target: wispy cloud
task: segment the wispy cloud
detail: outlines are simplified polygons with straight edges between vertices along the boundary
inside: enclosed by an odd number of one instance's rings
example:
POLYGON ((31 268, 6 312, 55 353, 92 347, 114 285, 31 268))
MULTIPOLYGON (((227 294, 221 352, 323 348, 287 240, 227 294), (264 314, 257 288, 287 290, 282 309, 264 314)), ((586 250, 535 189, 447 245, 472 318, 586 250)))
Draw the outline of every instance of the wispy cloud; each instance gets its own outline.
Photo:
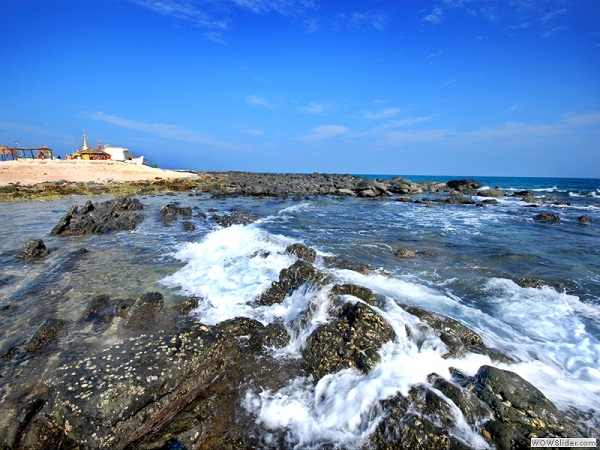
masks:
POLYGON ((409 127, 418 124, 430 121, 433 118, 430 116, 421 116, 417 117, 410 117, 402 119, 390 121, 380 127, 380 129, 391 128, 409 127))
POLYGON ((343 135, 350 133, 351 130, 347 127, 339 125, 324 125, 318 126, 310 130, 309 134, 298 137, 297 140, 308 142, 318 142, 327 140, 343 135))
POLYGON ((262 136, 266 133, 263 131, 258 129, 248 128, 242 128, 239 130, 243 133, 248 134, 254 136, 262 136))
POLYGON ((108 123, 125 128, 143 132, 164 138, 171 139, 177 141, 195 143, 214 146, 225 147, 234 147, 240 145, 221 141, 214 139, 200 132, 183 127, 175 125, 159 123, 150 123, 140 122, 116 116, 106 114, 102 112, 96 112, 90 115, 91 119, 108 123))
POLYGON ((224 30, 228 28, 230 22, 225 18, 219 17, 214 13, 208 12, 204 1, 204 9, 200 4, 184 0, 131 0, 136 4, 146 8, 158 14, 194 24, 195 25, 203 28, 224 30))
POLYGON ((443 10, 439 7, 435 7, 429 14, 424 17, 424 20, 433 24, 438 24, 444 19, 444 15, 443 10))
POLYGON ((255 106, 259 106, 264 107, 271 108, 275 107, 269 101, 262 97, 258 95, 248 95, 245 100, 249 104, 255 106))
POLYGON ((302 112, 308 114, 314 114, 321 113, 327 110, 331 109, 331 105, 326 103, 322 103, 314 101, 311 101, 308 105, 300 108, 300 112, 302 112))
POLYGON ((395 116, 401 112, 401 110, 397 108, 388 108, 383 110, 372 112, 374 111, 365 111, 363 116, 367 119, 375 120, 376 119, 386 119, 395 116))

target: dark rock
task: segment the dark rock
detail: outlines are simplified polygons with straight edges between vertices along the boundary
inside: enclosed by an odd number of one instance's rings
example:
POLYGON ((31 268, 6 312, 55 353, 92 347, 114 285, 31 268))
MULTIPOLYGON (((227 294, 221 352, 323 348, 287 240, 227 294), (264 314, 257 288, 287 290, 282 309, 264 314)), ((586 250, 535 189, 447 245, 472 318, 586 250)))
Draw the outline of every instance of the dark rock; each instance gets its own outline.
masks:
POLYGON ((112 449, 139 448, 139 444, 159 431, 211 386, 240 355, 239 349, 234 339, 208 327, 195 325, 185 328, 175 334, 165 333, 145 334, 123 341, 80 359, 73 359, 61 366, 47 382, 54 394, 48 397, 32 413, 23 434, 36 446, 26 448, 108 448, 112 449))
POLYGON ((170 226, 174 222, 178 220, 179 216, 183 217, 184 219, 188 219, 192 217, 192 207, 180 207, 178 203, 170 203, 165 206, 161 208, 160 215, 161 221, 163 221, 165 225, 170 226))
POLYGON ((183 223, 183 227, 184 231, 194 231, 196 228, 194 224, 190 221, 184 221, 183 223))
POLYGON ((290 340, 290 337, 285 327, 281 324, 270 324, 251 335, 249 342, 251 347, 258 350, 267 347, 282 348, 288 345, 290 340))
POLYGON ((396 177, 388 181, 388 188, 390 192, 397 194, 404 195, 408 194, 410 195, 415 194, 419 194, 423 192, 422 185, 413 182, 409 180, 402 177, 396 177))
POLYGON ((258 217, 253 215, 241 212, 236 212, 231 214, 219 216, 220 215, 214 215, 210 218, 219 225, 223 227, 228 227, 234 225, 247 225, 256 221, 258 217))
POLYGON ((412 202, 411 198, 406 196, 402 196, 397 198, 396 197, 396 201, 406 203, 412 202))
POLYGON ((179 313, 183 315, 187 315, 188 314, 199 306, 199 299, 196 297, 188 297, 179 307, 179 313))
POLYGON ((64 320, 55 318, 49 318, 44 321, 29 340, 25 349, 28 352, 39 352, 51 346, 57 341, 59 336, 68 323, 64 320))
POLYGON ((310 263, 314 262, 316 258, 316 251, 302 244, 296 243, 290 245, 286 248, 285 252, 296 256, 300 259, 302 259, 310 263))
POLYGON ((446 199, 445 199, 444 203, 449 204, 453 204, 457 205, 464 204, 475 204, 475 201, 473 199, 465 197, 462 191, 451 191, 448 198, 446 199))
POLYGON ((302 352, 307 369, 318 380, 330 373, 334 373, 347 368, 354 367, 363 372, 368 372, 379 360, 379 349, 385 343, 395 338, 395 333, 389 324, 378 314, 367 305, 358 302, 354 304, 348 303, 343 305, 336 319, 320 326, 310 335, 302 352))
POLYGON ((385 298, 369 289, 358 285, 350 284, 344 284, 342 285, 336 285, 332 288, 331 293, 332 298, 344 295, 350 295, 359 298, 369 305, 381 308, 385 302, 385 298))
POLYGON ((316 271, 312 265, 307 262, 302 260, 298 260, 291 266, 281 271, 279 275, 279 281, 273 282, 271 286, 257 299, 256 304, 261 305, 269 306, 277 303, 281 303, 287 294, 288 295, 305 283, 315 275, 316 271))
POLYGON ((350 260, 340 258, 336 257, 324 257, 324 263, 325 267, 330 268, 340 269, 347 270, 351 270, 365 275, 376 270, 374 266, 350 260))
POLYGON ((497 205, 498 203, 499 202, 495 199, 485 199, 487 200, 483 200, 482 203, 484 205, 497 205))
MULTIPOLYGON (((415 307, 409 307, 407 306, 403 308, 411 314, 418 317, 421 321, 430 326, 446 346, 448 350, 443 357, 450 357, 461 356, 468 352, 488 354, 487 350, 481 337, 472 330, 453 319, 415 307)), ((407 331, 407 335, 420 335, 419 330, 411 330, 410 327, 407 331)))
POLYGON ((496 187, 496 188, 482 190, 477 192, 478 197, 479 196, 486 197, 502 197, 506 196, 506 193, 501 189, 496 187))
POLYGON ((560 217, 556 214, 550 213, 543 213, 536 215, 533 219, 539 221, 552 222, 556 222, 560 221, 560 217))
POLYGON ((142 222, 144 217, 142 214, 132 212, 142 210, 143 206, 139 200, 131 197, 121 197, 113 200, 95 204, 89 201, 80 209, 75 206, 71 208, 68 212, 51 231, 52 235, 66 234, 75 235, 80 235, 96 233, 107 233, 112 231, 129 230, 133 230, 142 222))
POLYGON ((382 402, 383 416, 370 438, 372 447, 378 450, 393 449, 446 450, 450 448, 460 449, 459 443, 452 440, 450 432, 453 422, 453 416, 451 406, 441 399, 435 392, 423 385, 416 385, 410 389, 407 398, 399 394, 382 402))
POLYGON ((243 317, 238 317, 218 323, 215 329, 235 337, 250 336, 264 329, 265 327, 262 323, 254 319, 243 317))
POLYGON ((452 180, 447 182, 447 186, 452 189, 462 192, 471 193, 483 186, 480 183, 474 180, 470 179, 460 179, 458 180, 452 180))
POLYGON ((500 450, 519 448, 529 448, 531 437, 575 437, 580 436, 572 426, 570 421, 538 389, 515 373, 489 366, 482 366, 474 377, 466 377, 460 384, 472 392, 492 410, 494 418, 484 424, 484 429, 491 437, 496 447, 500 450))
POLYGON ((129 312, 126 320, 124 326, 129 329, 139 331, 149 331, 172 328, 173 324, 171 319, 166 314, 164 308, 164 299, 162 294, 158 292, 151 292, 143 295, 135 301, 129 312))
POLYGON ((39 239, 30 239, 26 241, 17 257, 17 258, 27 262, 37 259, 41 259, 49 254, 49 250, 47 249, 45 244, 43 240, 39 239))
POLYGON ((590 222, 590 220, 588 216, 586 215, 581 215, 583 216, 579 216, 577 219, 580 224, 589 224, 590 222))

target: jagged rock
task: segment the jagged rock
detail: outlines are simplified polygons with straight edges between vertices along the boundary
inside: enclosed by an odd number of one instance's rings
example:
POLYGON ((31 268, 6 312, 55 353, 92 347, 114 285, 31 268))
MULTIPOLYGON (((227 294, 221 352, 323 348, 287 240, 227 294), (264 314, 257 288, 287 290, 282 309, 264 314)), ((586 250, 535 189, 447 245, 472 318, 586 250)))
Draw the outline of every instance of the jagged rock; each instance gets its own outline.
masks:
POLYGON ((246 225, 255 222, 259 218, 253 215, 241 212, 236 212, 229 215, 224 215, 220 216, 218 215, 214 215, 211 217, 214 222, 223 227, 228 227, 234 225, 246 225))
POLYGON ((347 368, 354 367, 363 372, 368 372, 379 360, 379 349, 385 343, 395 338, 395 333, 388 323, 368 305, 358 302, 353 304, 349 303, 344 304, 337 317, 332 322, 321 325, 310 335, 302 352, 307 369, 318 380, 330 373, 334 373, 347 368))
POLYGON ((165 225, 170 226, 174 222, 178 220, 178 215, 186 219, 190 219, 192 216, 192 207, 181 207, 176 203, 171 203, 161 208, 160 215, 161 221, 163 221, 165 225))
MULTIPOLYGON (((472 330, 451 318, 415 307, 411 307, 405 306, 404 309, 409 313, 417 317, 426 324, 437 334, 448 349, 444 356, 447 357, 461 356, 468 352, 488 354, 482 338, 472 330)), ((409 327, 406 332, 409 336, 413 334, 418 334, 418 330, 411 331, 409 327)))
POLYGON ((183 224, 183 229, 188 232, 190 231, 194 231, 196 228, 196 226, 190 221, 184 221, 183 224))
POLYGON ((288 345, 290 337, 285 327, 281 324, 270 324, 257 331, 250 336, 249 343, 251 347, 257 350, 267 347, 282 348, 288 345))
POLYGON ((298 260, 291 266, 281 271, 279 275, 279 281, 274 281, 270 287, 257 299, 256 304, 261 305, 269 306, 277 303, 281 303, 285 296, 297 289, 315 275, 316 271, 311 264, 303 260, 298 260))
POLYGON ((264 330, 265 326, 260 322, 254 319, 243 317, 238 317, 218 323, 215 327, 220 331, 229 334, 235 337, 250 336, 260 331, 264 330))
POLYGON ((183 329, 175 334, 166 333, 146 334, 120 342, 84 358, 71 360, 60 367, 47 383, 51 388, 52 395, 40 399, 38 406, 27 410, 27 419, 20 443, 32 443, 27 448, 108 448, 118 450, 137 447, 138 443, 159 430, 211 385, 240 354, 235 340, 209 327, 197 325, 183 329))
POLYGON ((351 270, 365 275, 376 270, 374 266, 350 260, 340 258, 336 257, 324 257, 324 263, 325 267, 330 268, 340 269, 347 270, 351 270))
POLYGON ((55 318, 47 318, 40 326, 29 340, 26 346, 25 350, 30 353, 34 352, 38 352, 49 347, 57 341, 60 334, 68 323, 64 320, 55 318))
POLYGON ((450 429, 453 422, 452 410, 449 404, 445 402, 434 392, 425 386, 417 385, 410 389, 407 398, 399 394, 382 402, 382 408, 385 412, 370 439, 371 447, 377 450, 402 449, 445 450, 452 448, 461 448, 455 437, 451 437, 450 429))
POLYGON ((75 235, 80 235, 96 233, 107 233, 112 231, 129 230, 133 230, 142 222, 144 217, 142 214, 132 212, 142 210, 143 206, 139 200, 132 197, 123 197, 96 204, 89 201, 80 209, 76 206, 72 207, 67 213, 51 231, 52 235, 66 234, 75 235))
POLYGON ((402 195, 411 194, 418 194, 423 192, 421 185, 413 182, 409 180, 402 177, 396 177, 388 181, 389 187, 389 191, 393 193, 402 195))
POLYGON ((570 424, 571 423, 541 391, 515 373, 489 366, 482 366, 474 377, 466 377, 460 384, 472 392, 492 410, 494 418, 483 425, 484 429, 491 438, 496 447, 500 450, 529 447, 531 437, 578 437, 579 435, 570 424))
POLYGON ((543 213, 536 215, 533 219, 539 221, 552 222, 556 222, 560 221, 560 217, 556 214, 550 213, 543 213))
POLYGON ((462 192, 467 193, 473 193, 482 186, 479 182, 469 179, 461 179, 459 180, 452 180, 447 182, 447 186, 452 189, 462 192))
POLYGON ((294 255, 301 259, 305 260, 306 262, 313 263, 316 258, 316 251, 302 244, 296 243, 288 246, 285 251, 286 253, 294 255))
POLYGON ((381 308, 385 302, 385 298, 382 296, 365 287, 353 284, 345 284, 333 286, 330 294, 332 298, 344 295, 351 295, 360 299, 369 305, 381 308))
POLYGON ((30 239, 26 241, 17 257, 25 262, 29 262, 36 259, 40 259, 48 255, 49 251, 46 246, 43 240, 39 239, 30 239))
POLYGON ((196 297, 188 297, 179 307, 179 313, 183 315, 187 315, 188 314, 193 310, 197 308, 198 308, 199 303, 199 299, 196 297))
POLYGON ((151 292, 143 295, 135 301, 129 312, 126 320, 124 326, 129 329, 139 331, 146 331, 146 332, 164 329, 168 329, 173 327, 173 321, 165 314, 164 305, 164 299, 162 294, 158 292, 151 292))

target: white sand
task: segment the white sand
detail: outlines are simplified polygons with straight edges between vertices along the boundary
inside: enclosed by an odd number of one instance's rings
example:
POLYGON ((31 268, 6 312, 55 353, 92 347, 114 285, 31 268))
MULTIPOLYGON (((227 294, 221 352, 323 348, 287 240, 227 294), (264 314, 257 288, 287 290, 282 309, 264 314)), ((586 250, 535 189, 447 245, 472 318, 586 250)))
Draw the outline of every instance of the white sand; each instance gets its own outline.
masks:
POLYGON ((0 187, 12 183, 24 185, 30 185, 45 182, 54 182, 64 180, 71 182, 93 182, 98 183, 127 182, 162 179, 166 180, 187 178, 198 179, 197 174, 167 170, 129 163, 108 161, 60 160, 20 160, 16 161, 0 161, 0 187))

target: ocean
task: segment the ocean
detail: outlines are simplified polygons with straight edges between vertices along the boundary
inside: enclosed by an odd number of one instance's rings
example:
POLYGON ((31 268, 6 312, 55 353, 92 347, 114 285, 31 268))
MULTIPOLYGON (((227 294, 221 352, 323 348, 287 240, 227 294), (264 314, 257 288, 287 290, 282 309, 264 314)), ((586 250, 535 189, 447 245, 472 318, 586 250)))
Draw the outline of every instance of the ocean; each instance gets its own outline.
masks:
MULTIPOLYGON (((0 244, 0 309, 9 304, 22 304, 22 313, 4 317, 0 326, 0 350, 31 330, 32 323, 52 314, 67 319, 80 318, 89 298, 99 294, 120 297, 160 291, 169 305, 193 295, 201 299, 199 307, 190 314, 208 326, 237 316, 251 317, 265 323, 282 322, 293 339, 286 348, 271 351, 274 358, 297 360, 310 332, 329 319, 326 307, 318 310, 308 323, 299 324, 298 316, 316 297, 328 302, 326 290, 297 290, 280 305, 254 307, 250 305, 296 258, 283 251, 291 243, 301 243, 318 251, 316 267, 330 273, 337 283, 355 283, 369 288, 388 299, 380 314, 398 331, 409 318, 400 305, 417 306, 455 319, 479 333, 486 344, 517 360, 515 364, 492 363, 488 356, 472 354, 459 358, 442 359, 438 336, 426 336, 432 345, 414 346, 403 333, 380 349, 381 362, 366 375, 348 369, 324 378, 315 386, 307 377, 290 378, 282 389, 244 385, 242 407, 265 430, 285 430, 292 447, 313 448, 332 443, 352 448, 361 444, 375 428, 378 418, 367 414, 374 404, 397 393, 406 394, 412 385, 426 382, 430 372, 449 377, 451 366, 473 375, 481 365, 491 364, 520 374, 587 430, 597 432, 600 422, 600 179, 473 177, 486 187, 502 187, 508 194, 527 189, 548 201, 533 208, 516 197, 499 197, 497 206, 445 205, 396 201, 396 195, 381 200, 324 196, 296 201, 278 198, 214 198, 209 195, 141 196, 146 218, 135 231, 101 235, 71 237, 51 236, 50 231, 71 205, 83 205, 88 198, 70 197, 54 201, 0 203, 3 228, 0 244), (160 208, 173 201, 194 208, 194 231, 185 231, 178 222, 167 228, 159 219, 160 208), (27 238, 42 239, 53 252, 42 262, 25 264, 14 257, 27 238), (257 223, 222 228, 199 213, 220 215, 239 211, 259 216, 257 223), (379 268, 368 275, 348 270, 324 268, 324 256, 336 256, 379 268), (93 257, 65 270, 68 254, 85 247, 93 257), (544 211, 559 215, 559 222, 539 222, 533 218, 544 211), (521 287, 516 281, 527 277, 543 281, 542 287, 521 287), (416 252, 414 258, 399 258, 393 251, 402 247, 416 252), (590 224, 581 224, 578 218, 588 216, 590 224)), ((479 435, 457 417, 455 434, 475 449, 485 444, 479 435)), ((444 182, 456 177, 406 176, 413 181, 434 180, 444 182)), ((428 192, 412 198, 436 197, 428 192)))

